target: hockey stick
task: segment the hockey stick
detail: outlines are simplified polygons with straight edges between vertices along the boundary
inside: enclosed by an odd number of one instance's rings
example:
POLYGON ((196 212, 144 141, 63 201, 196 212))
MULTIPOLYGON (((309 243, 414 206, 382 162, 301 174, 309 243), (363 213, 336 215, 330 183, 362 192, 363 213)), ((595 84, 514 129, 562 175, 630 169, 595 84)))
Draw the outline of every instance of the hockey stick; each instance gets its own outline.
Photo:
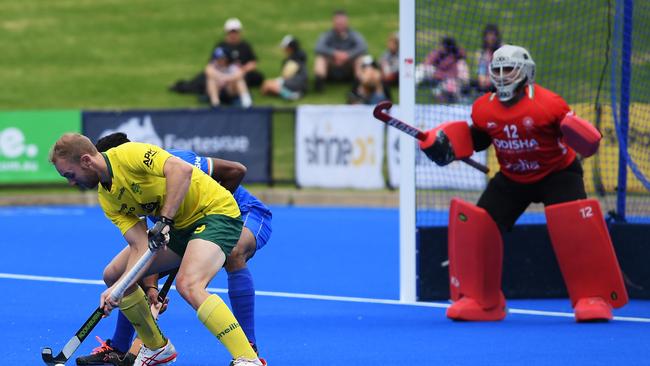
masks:
MULTIPOLYGON (((373 114, 375 118, 384 122, 388 125, 393 127, 421 141, 426 140, 426 134, 417 128, 412 126, 389 115, 384 111, 392 108, 392 103, 389 101, 383 101, 378 103, 374 109, 373 114)), ((476 169, 486 174, 489 172, 489 168, 482 164, 470 158, 463 158, 462 161, 476 169)))
MULTIPOLYGON (((75 334, 66 344, 62 350, 55 358, 53 355, 52 348, 47 347, 42 349, 42 360, 49 366, 55 366, 58 364, 65 364, 71 356, 77 349, 103 317, 104 311, 102 307, 98 307, 75 334)), ((150 261, 154 257, 155 252, 149 249, 135 264, 122 280, 120 280, 111 294, 111 298, 114 302, 120 299, 126 290, 134 281, 140 272, 150 261)))
MULTIPOLYGON (((601 197, 606 197, 606 192, 601 173, 600 153, 596 153, 593 157, 594 159, 592 167, 592 178, 594 186, 595 192, 601 197)), ((602 110, 601 104, 597 102, 595 106, 595 127, 601 132, 602 110)))

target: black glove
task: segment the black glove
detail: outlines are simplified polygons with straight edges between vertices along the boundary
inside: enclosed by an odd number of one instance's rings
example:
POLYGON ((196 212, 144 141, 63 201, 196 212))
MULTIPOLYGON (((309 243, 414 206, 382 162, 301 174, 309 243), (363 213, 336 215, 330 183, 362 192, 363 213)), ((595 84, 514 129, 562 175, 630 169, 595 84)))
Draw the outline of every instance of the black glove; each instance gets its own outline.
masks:
POLYGON ((435 129, 425 132, 428 134, 434 134, 435 139, 428 138, 426 141, 419 143, 422 150, 430 160, 434 161, 437 165, 442 166, 448 165, 456 159, 453 148, 449 139, 443 130, 439 129, 435 129))
POLYGON ((148 231, 149 247, 152 250, 156 250, 161 248, 165 246, 169 243, 170 237, 169 233, 174 224, 173 220, 164 216, 161 216, 159 221, 157 221, 153 227, 148 231))

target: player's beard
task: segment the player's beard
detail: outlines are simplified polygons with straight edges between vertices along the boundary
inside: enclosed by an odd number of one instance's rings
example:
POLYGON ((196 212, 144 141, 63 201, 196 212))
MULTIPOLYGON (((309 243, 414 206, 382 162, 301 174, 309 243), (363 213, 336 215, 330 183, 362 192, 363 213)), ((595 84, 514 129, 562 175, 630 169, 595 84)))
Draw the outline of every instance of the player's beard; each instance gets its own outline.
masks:
POLYGON ((83 179, 77 179, 76 184, 79 188, 79 189, 83 191, 88 190, 92 190, 96 189, 99 183, 99 177, 97 173, 93 171, 89 170, 84 172, 83 179))

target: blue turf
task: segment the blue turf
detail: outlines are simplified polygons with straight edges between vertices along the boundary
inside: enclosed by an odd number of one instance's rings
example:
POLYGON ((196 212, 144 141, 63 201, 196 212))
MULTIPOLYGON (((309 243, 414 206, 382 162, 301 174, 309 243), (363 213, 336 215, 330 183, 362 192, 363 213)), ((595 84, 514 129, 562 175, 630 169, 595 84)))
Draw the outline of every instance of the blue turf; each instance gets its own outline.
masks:
MULTIPOLYGON (((439 226, 446 226, 448 223, 448 210, 417 210, 416 219, 416 224, 418 227, 439 226)), ((542 224, 546 223, 545 213, 541 212, 526 212, 520 216, 516 222, 516 224, 542 224)), ((650 216, 626 216, 627 223, 633 223, 637 224, 644 223, 650 223, 650 216)))
MULTIPOLYGON (((449 219, 449 210, 423 210, 421 209, 416 211, 416 225, 419 227, 442 226, 447 226, 449 219)), ((516 224, 538 224, 546 222, 544 213, 532 212, 530 213, 525 213, 517 220, 516 224)))
MULTIPOLYGON (((257 296, 257 335, 263 355, 274 365, 645 365, 650 364, 650 323, 616 322, 609 324, 575 324, 571 318, 512 314, 501 323, 453 323, 444 318, 444 309, 412 306, 313 300, 257 296)), ((395 209, 360 209, 274 207, 274 229, 271 241, 250 263, 258 290, 396 299, 398 295, 398 215, 395 209)), ((0 226, 4 251, 0 259, 0 272, 88 279, 99 279, 104 265, 124 245, 121 236, 96 207, 46 207, 42 208, 0 208, 0 226)), ((2 365, 40 365, 40 347, 52 346, 57 353, 97 305, 102 286, 28 281, 0 278, 4 295, 0 305, 2 365)), ((172 290, 170 310, 161 318, 161 327, 174 342, 180 354, 177 365, 227 365, 226 350, 199 324, 194 311, 172 290)), ((569 300, 519 301, 507 303, 512 308, 571 312, 569 300)), ((614 313, 619 316, 650 317, 650 301, 635 301, 614 313)), ((94 335, 111 336, 115 319, 111 317, 102 321, 95 332, 82 346, 78 354, 88 353, 95 346, 94 335)), ((219 274, 211 287, 226 287, 225 274, 219 274)))
MULTIPOLYGON (((261 250, 249 264, 253 271, 257 267, 269 268, 269 273, 255 276, 256 287, 271 291, 303 292, 333 295, 396 298, 399 294, 397 273, 398 261, 398 212, 393 209, 340 209, 273 207, 273 232, 269 244, 261 250)), ((3 272, 100 279, 103 267, 126 245, 118 230, 106 219, 98 207, 65 207, 26 208, 0 208, 0 230, 10 233, 5 237, 6 243, 14 247, 0 259, 3 272), (34 256, 37 264, 26 268, 24 259, 34 256)), ((214 286, 227 287, 225 275, 215 278, 214 286)))

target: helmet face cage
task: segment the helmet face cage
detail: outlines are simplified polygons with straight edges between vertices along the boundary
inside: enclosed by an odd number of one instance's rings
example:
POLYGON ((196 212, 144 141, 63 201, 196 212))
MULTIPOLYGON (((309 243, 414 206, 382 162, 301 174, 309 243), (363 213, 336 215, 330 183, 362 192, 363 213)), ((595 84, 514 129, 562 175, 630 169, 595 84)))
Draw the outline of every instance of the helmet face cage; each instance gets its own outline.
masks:
POLYGON ((495 51, 489 70, 489 78, 497 90, 497 96, 500 101, 507 101, 513 98, 515 90, 524 82, 530 85, 534 84, 535 63, 524 48, 514 46, 506 45, 495 51))

